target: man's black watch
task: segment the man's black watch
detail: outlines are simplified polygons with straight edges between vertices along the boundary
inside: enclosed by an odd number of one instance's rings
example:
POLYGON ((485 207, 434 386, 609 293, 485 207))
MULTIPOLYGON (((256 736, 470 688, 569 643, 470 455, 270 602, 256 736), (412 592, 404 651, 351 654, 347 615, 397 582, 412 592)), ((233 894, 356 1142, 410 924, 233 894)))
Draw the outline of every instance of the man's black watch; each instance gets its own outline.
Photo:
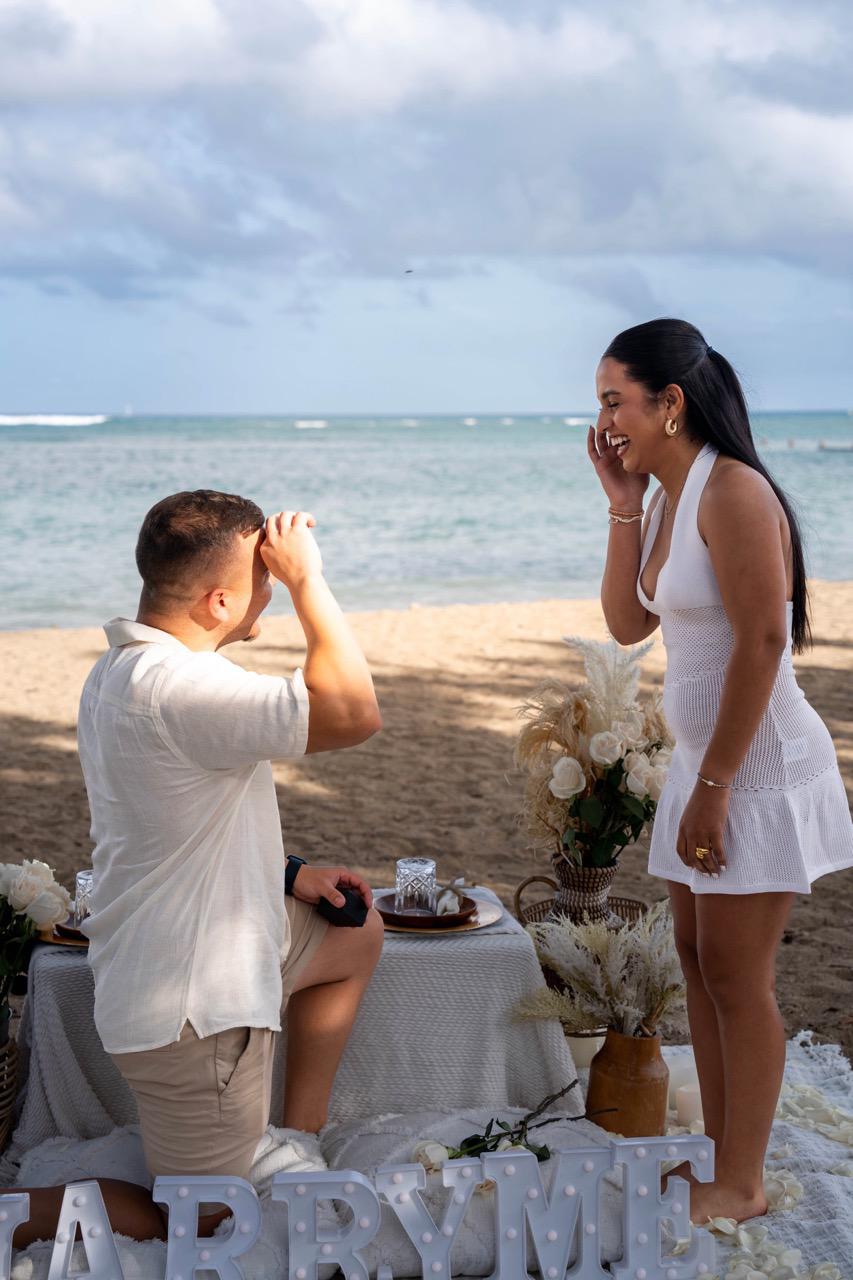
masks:
POLYGON ((301 866, 306 865, 306 860, 294 855, 288 855, 285 868, 285 894, 289 896, 293 895, 293 885, 297 874, 301 866))

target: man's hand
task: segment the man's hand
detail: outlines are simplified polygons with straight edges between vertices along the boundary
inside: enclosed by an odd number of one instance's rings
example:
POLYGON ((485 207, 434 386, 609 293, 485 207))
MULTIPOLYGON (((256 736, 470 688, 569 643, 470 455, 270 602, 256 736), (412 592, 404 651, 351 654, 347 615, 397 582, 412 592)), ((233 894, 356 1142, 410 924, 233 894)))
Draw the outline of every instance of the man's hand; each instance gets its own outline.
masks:
POLYGON ((308 578, 322 576, 322 559, 319 548, 311 531, 316 524, 316 520, 311 513, 284 511, 269 517, 265 524, 265 535, 260 544, 260 554, 269 571, 290 590, 298 589, 308 578))
POLYGON ((350 888, 358 892, 369 909, 373 904, 372 891, 365 881, 344 867, 321 867, 304 865, 299 868, 293 881, 292 896, 304 902, 315 906, 322 897, 328 900, 332 906, 339 907, 344 906, 345 900, 339 890, 338 886, 350 888))

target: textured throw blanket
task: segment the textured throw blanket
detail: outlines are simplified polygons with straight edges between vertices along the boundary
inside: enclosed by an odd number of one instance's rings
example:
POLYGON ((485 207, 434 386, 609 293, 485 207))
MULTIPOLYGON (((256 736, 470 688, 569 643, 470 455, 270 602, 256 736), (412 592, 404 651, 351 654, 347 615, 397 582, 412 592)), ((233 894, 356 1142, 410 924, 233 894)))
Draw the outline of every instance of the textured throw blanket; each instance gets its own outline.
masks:
MULTIPOLYGON (((853 1278, 853 1071, 837 1045, 814 1045, 810 1032, 802 1032, 788 1043, 785 1083, 766 1159, 767 1184, 773 1210, 766 1217, 738 1228, 721 1220, 716 1224, 720 1276, 727 1279, 846 1280, 853 1278)), ((263 1228, 257 1243, 240 1261, 247 1280, 274 1280, 287 1275, 287 1210, 268 1199, 273 1172, 352 1168, 371 1175, 378 1165, 410 1161, 412 1146, 423 1137, 452 1142, 485 1122, 495 1111, 470 1110, 386 1116, 329 1125, 317 1139, 291 1130, 269 1129, 259 1147, 250 1177, 262 1201, 263 1228)), ((137 1129, 130 1127, 92 1141, 53 1139, 25 1154, 15 1180, 18 1185, 52 1185, 99 1176, 119 1177, 149 1185, 137 1129)), ((494 1266, 491 1195, 487 1192, 473 1199, 454 1251, 454 1275, 487 1276, 494 1266)), ((390 1263, 396 1280, 419 1274, 412 1245, 387 1209, 379 1235, 366 1252, 373 1275, 378 1262, 390 1263)), ((155 1242, 141 1244, 117 1238, 125 1280, 162 1280, 165 1267, 165 1245, 155 1242)), ((560 1121, 536 1134, 555 1147, 605 1145, 610 1136, 589 1121, 560 1121)), ((605 1258, 618 1257, 621 1247, 621 1196, 611 1175, 604 1185, 601 1241, 605 1258)), ((46 1280, 53 1242, 43 1242, 15 1254, 12 1280, 46 1280)), ((425 1198, 435 1217, 443 1193, 433 1175, 425 1198)), ((663 1050, 671 1065, 687 1049, 676 1046, 663 1050)), ((507 1108, 499 1113, 511 1121, 522 1113, 507 1108)), ((85 1270, 85 1258, 79 1246, 75 1265, 85 1270)), ((335 1211, 330 1204, 326 1210, 331 1222, 335 1211)))

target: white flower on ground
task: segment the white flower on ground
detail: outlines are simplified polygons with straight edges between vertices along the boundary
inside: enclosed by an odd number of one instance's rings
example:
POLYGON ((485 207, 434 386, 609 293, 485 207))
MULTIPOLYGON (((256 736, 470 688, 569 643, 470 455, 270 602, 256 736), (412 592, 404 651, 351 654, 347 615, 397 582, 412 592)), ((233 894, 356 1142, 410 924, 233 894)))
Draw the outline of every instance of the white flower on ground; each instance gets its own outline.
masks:
POLYGON ((764 1185, 767 1198, 769 1211, 793 1208, 803 1196, 804 1190, 803 1185, 789 1169, 776 1169, 771 1171, 766 1171, 764 1185))
POLYGON ((615 721, 612 727, 614 734, 620 737, 626 746, 638 749, 644 747, 648 740, 643 733, 643 718, 639 711, 632 710, 625 713, 623 717, 615 721))
POLYGON ((557 760, 553 768, 552 777, 549 783, 549 789, 554 796, 559 799, 568 799, 584 790, 586 786, 586 777, 583 769, 578 760, 570 756, 564 756, 557 760))
POLYGON ((412 1160, 422 1165, 427 1172, 437 1172, 449 1158, 448 1148, 439 1142, 432 1140, 421 1140, 415 1144, 412 1153, 412 1160))
POLYGON ((25 860, 13 881, 8 892, 8 900, 15 911, 25 910, 29 905, 42 891, 56 886, 52 870, 46 863, 36 860, 25 860))
POLYGON ((589 744, 589 753, 592 760, 596 763, 603 766, 610 766, 614 764, 621 758, 623 750, 622 740, 613 732, 603 731, 593 735, 589 744))
POLYGON ((65 922, 71 910, 71 899, 69 894, 62 885, 54 884, 50 887, 45 889, 30 902, 26 909, 26 913, 40 929, 50 928, 55 924, 65 922))
POLYGON ((734 1218, 724 1217, 721 1216, 708 1219, 701 1225, 710 1231, 721 1235, 725 1237, 732 1237, 736 1236, 738 1228, 738 1223, 734 1218))

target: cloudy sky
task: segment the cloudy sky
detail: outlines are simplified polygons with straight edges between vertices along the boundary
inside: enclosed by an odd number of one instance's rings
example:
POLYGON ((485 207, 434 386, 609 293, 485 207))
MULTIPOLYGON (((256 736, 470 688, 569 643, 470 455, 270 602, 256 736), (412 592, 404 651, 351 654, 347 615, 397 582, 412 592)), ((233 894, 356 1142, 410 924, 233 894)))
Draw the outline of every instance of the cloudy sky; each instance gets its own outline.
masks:
POLYGON ((614 331, 657 314, 683 314, 738 366, 756 408, 853 407, 853 13, 848 0, 682 0, 145 0, 0 0, 0 411, 274 412, 382 412, 571 410, 589 407, 596 359, 614 331))

